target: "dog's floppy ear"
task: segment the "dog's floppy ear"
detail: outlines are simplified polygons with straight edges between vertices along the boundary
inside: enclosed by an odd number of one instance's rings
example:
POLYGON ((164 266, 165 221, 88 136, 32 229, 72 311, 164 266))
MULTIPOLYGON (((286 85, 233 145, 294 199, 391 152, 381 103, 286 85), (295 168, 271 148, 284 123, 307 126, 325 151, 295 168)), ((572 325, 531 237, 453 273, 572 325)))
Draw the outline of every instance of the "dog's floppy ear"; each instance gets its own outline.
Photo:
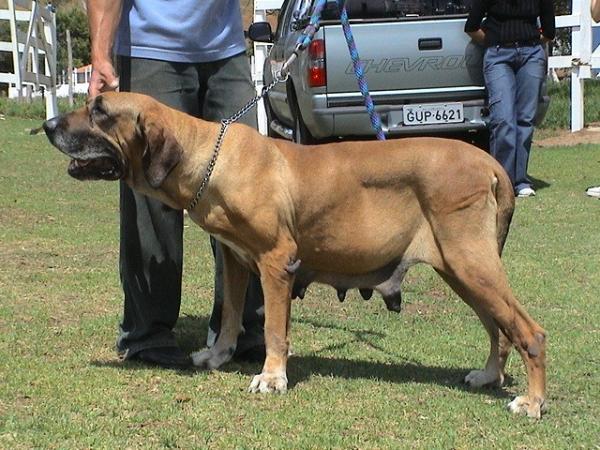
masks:
POLYGON ((146 142, 146 146, 142 158, 142 162, 145 178, 152 188, 158 188, 164 181, 168 175, 180 161, 183 150, 171 132, 161 123, 161 119, 156 112, 149 112, 139 116, 139 127, 142 135, 146 142))

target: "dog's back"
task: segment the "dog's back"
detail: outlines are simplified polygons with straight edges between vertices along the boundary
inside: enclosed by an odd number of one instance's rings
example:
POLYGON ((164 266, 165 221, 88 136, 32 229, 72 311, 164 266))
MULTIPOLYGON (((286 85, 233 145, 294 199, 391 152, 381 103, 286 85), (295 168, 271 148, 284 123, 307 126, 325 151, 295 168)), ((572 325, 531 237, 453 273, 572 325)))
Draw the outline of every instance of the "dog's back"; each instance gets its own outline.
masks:
POLYGON ((383 141, 367 141, 345 142, 314 146, 303 146, 277 141, 277 146, 287 160, 293 175, 287 181, 299 184, 298 190, 305 195, 295 199, 299 204, 297 209, 308 215, 305 220, 312 222, 326 210, 336 222, 339 230, 347 222, 359 232, 360 224, 365 222, 371 211, 386 212, 386 218, 372 217, 377 223, 373 226, 381 229, 389 220, 402 221, 408 216, 412 222, 402 227, 407 231, 417 226, 418 209, 426 216, 437 217, 440 211, 448 214, 454 210, 465 212, 469 204, 482 200, 489 203, 488 209, 472 211, 477 214, 482 213, 487 217, 472 217, 472 226, 483 227, 482 220, 493 227, 500 253, 506 240, 514 208, 514 196, 510 180, 502 167, 493 157, 474 146, 461 141, 439 138, 416 137, 383 141), (396 211, 397 217, 392 219, 396 211))

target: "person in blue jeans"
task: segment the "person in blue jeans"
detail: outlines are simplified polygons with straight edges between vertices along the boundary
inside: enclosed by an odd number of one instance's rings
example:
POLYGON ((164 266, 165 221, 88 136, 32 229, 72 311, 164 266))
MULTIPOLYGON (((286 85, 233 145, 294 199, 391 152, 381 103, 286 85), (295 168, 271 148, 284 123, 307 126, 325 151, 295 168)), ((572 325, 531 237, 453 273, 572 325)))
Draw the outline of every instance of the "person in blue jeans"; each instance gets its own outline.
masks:
POLYGON ((464 29, 474 41, 486 47, 484 58, 484 77, 488 95, 488 103, 490 114, 490 153, 502 164, 512 181, 516 197, 530 197, 536 195, 527 173, 535 119, 543 79, 546 75, 547 59, 544 45, 555 38, 555 22, 553 0, 474 0, 464 29))
MULTIPOLYGON (((146 94, 172 107, 205 120, 218 121, 235 113, 255 95, 245 46, 239 0, 87 0, 87 9, 90 28, 92 67, 89 94, 91 98, 105 91, 118 89, 146 94), (119 79, 113 65, 113 52, 117 60, 119 79)), ((153 365, 172 368, 191 367, 191 358, 178 347, 173 330, 180 312, 183 253, 183 213, 133 191, 121 181, 120 192, 120 273, 124 296, 124 312, 116 348, 124 359, 138 360, 153 365)), ((260 360, 264 357, 264 312, 262 291, 257 277, 252 275, 247 292, 243 321, 244 330, 239 339, 235 356, 239 359, 260 360)), ((215 260, 215 293, 213 311, 210 319, 207 343, 211 347, 219 333, 223 300, 222 254, 220 244, 211 239, 215 260)), ((252 111, 239 121, 257 127, 256 112, 252 111)))

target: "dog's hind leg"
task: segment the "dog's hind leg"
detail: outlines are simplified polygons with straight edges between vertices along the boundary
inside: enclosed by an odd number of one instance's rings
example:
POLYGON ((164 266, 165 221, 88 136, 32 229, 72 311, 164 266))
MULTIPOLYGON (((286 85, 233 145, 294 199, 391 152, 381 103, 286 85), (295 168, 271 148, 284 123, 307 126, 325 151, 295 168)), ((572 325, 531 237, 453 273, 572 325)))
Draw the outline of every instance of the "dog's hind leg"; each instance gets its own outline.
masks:
POLYGON ((295 276, 284 269, 286 262, 295 256, 296 248, 295 243, 290 239, 262 255, 257 263, 260 273, 261 283, 263 288, 265 309, 265 334, 266 356, 262 372, 254 377, 249 387, 249 392, 285 392, 287 388, 287 362, 289 347, 289 340, 291 301, 291 294, 295 276))
POLYGON ((465 376, 464 382, 470 386, 476 388, 486 386, 503 386, 505 378, 505 366, 512 347, 512 343, 498 327, 495 322, 494 319, 478 308, 473 308, 479 317, 487 332, 490 338, 490 353, 483 370, 474 370, 465 376))
POLYGON ((450 284, 468 305, 472 305, 482 319, 487 328, 492 330, 492 353, 491 370, 497 373, 502 363, 502 353, 496 342, 495 332, 491 321, 506 335, 518 350, 526 366, 528 378, 528 394, 513 399, 508 408, 515 413, 525 413, 531 417, 540 418, 545 406, 545 347, 546 333, 526 312, 515 298, 509 286, 507 278, 498 254, 497 243, 491 243, 470 235, 468 239, 457 242, 445 242, 441 249, 443 261, 442 267, 435 267, 454 281, 450 284), (494 353, 498 347, 498 356, 494 353))
POLYGON ((506 336, 499 328, 494 319, 475 303, 470 302, 470 297, 461 284, 457 282, 454 278, 438 271, 440 275, 465 302, 467 302, 476 313, 484 326, 490 338, 490 352, 484 370, 473 370, 465 377, 464 382, 472 387, 478 387, 495 385, 496 386, 503 386, 505 374, 504 370, 512 345, 506 336))
POLYGON ((223 260, 224 296, 222 310, 220 331, 214 345, 209 348, 192 354, 192 360, 195 366, 210 369, 216 369, 231 359, 235 351, 238 337, 242 329, 242 313, 244 309, 245 295, 249 279, 249 271, 239 263, 229 248, 221 244, 223 260))

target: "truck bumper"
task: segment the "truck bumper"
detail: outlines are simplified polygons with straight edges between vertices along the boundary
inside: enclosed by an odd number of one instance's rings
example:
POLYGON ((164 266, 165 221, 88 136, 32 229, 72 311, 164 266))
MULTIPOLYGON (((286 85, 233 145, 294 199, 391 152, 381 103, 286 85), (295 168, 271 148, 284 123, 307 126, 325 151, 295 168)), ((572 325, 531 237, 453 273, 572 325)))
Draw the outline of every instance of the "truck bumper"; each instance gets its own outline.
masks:
MULTIPOLYGON (((371 136, 375 133, 373 129, 367 112, 364 106, 332 107, 322 106, 322 99, 313 97, 315 104, 311 114, 307 115, 304 119, 312 135, 317 138, 358 136, 362 137, 371 136)), ((460 123, 425 125, 413 125, 407 126, 403 124, 403 105, 377 105, 376 110, 380 116, 384 132, 391 136, 453 132, 467 132, 485 129, 487 125, 485 119, 487 111, 483 100, 471 100, 463 102, 463 112, 465 120, 460 123)))
MULTIPOLYGON (((304 109, 305 113, 304 120, 312 135, 316 138, 349 137, 354 136, 362 138, 375 135, 368 114, 364 106, 345 106, 335 107, 327 106, 327 95, 312 96, 313 107, 304 109)), ((420 134, 466 133, 479 131, 487 129, 488 111, 483 99, 463 101, 463 113, 465 120, 460 123, 453 123, 429 125, 403 125, 403 105, 377 105, 376 109, 380 116, 384 132, 390 136, 398 136, 420 134)), ((540 124, 548 108, 549 100, 548 96, 542 96, 536 118, 536 124, 540 124)))

